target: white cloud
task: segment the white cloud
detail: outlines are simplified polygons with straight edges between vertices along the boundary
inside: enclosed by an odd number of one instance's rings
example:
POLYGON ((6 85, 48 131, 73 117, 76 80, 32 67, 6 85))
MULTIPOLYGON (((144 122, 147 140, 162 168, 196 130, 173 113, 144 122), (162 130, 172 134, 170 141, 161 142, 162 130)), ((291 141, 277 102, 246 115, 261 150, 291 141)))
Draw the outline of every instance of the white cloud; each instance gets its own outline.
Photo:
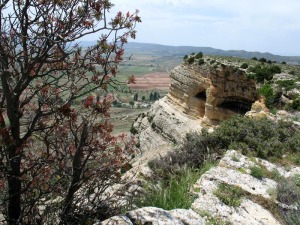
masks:
POLYGON ((300 34, 300 0, 294 0, 205 0, 113 0, 116 9, 123 11, 132 11, 139 8, 143 23, 138 25, 138 37, 137 41, 176 45, 191 45, 216 47, 224 49, 239 49, 265 51, 277 53, 300 55, 300 46, 298 46, 298 42, 300 34))

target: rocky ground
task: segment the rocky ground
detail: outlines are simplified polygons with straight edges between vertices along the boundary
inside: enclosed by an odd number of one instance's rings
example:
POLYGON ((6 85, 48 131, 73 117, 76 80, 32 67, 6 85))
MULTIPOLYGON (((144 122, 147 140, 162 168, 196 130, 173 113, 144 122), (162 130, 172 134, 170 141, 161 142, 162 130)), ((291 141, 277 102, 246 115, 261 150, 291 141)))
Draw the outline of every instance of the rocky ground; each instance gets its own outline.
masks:
MULTIPOLYGON (((175 209, 169 211, 153 207, 146 207, 134 210, 129 212, 124 215, 116 216, 102 222, 99 222, 94 225, 134 225, 132 224, 146 225, 150 224, 155 225, 192 225, 211 224, 212 220, 217 221, 222 221, 218 224, 247 225, 271 225, 284 224, 281 217, 276 212, 281 209, 293 208, 294 207, 280 203, 276 199, 277 180, 269 174, 277 174, 277 177, 288 178, 300 173, 300 167, 291 167, 287 169, 258 158, 250 158, 245 156, 234 150, 229 150, 221 160, 217 166, 211 169, 201 176, 190 191, 196 197, 190 209, 175 209), (238 205, 226 202, 217 194, 220 184, 225 184, 227 188, 237 188, 241 194, 238 205), (254 177, 251 173, 252 167, 258 167, 266 170, 264 176, 260 178, 254 177)), ((229 202, 234 200, 232 196, 228 196, 229 202)))

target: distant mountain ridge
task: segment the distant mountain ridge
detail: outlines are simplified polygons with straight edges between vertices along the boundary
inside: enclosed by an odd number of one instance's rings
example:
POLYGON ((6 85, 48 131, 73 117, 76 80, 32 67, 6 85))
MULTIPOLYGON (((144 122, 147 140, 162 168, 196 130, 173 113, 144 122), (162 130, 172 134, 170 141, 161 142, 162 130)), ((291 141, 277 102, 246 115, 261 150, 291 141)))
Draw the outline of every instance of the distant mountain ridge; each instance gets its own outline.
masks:
MULTIPOLYGON (((206 55, 229 56, 233 57, 237 57, 249 59, 254 57, 258 58, 265 58, 269 60, 280 62, 285 62, 291 64, 300 64, 300 56, 285 56, 277 55, 269 53, 254 52, 250 52, 242 50, 225 50, 217 49, 210 47, 206 47, 184 46, 171 46, 156 44, 146 43, 130 42, 125 45, 125 50, 132 53, 145 52, 149 52, 156 53, 160 55, 169 56, 171 55, 176 56, 182 56, 190 54, 193 52, 197 53, 201 51, 206 55)), ((86 47, 95 43, 94 41, 82 41, 80 44, 81 46, 86 47)))

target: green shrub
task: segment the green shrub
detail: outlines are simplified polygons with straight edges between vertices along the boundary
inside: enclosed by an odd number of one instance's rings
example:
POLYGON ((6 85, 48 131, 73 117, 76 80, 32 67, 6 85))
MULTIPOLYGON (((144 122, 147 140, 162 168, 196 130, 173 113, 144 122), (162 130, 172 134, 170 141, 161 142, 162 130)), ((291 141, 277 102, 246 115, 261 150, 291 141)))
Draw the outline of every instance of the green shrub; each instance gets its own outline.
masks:
POLYGON ((243 63, 240 67, 244 69, 247 69, 249 65, 247 63, 243 63))
POLYGON ((194 63, 195 59, 195 57, 189 57, 187 61, 189 63, 187 64, 191 64, 194 63))
POLYGON ((154 116, 152 115, 153 116, 148 116, 147 119, 149 123, 152 123, 154 116))
POLYGON ((135 146, 137 147, 135 148, 140 148, 140 142, 137 142, 135 146))
POLYGON ((176 176, 171 176, 167 179, 163 180, 159 178, 158 184, 159 188, 154 188, 154 184, 150 185, 146 190, 145 194, 138 199, 136 205, 139 207, 150 206, 162 208, 168 210, 176 208, 181 208, 185 209, 189 209, 194 199, 190 194, 190 190, 192 186, 202 174, 210 168, 210 166, 205 166, 207 167, 203 167, 203 170, 194 170, 190 168, 184 167, 181 168, 176 176))
POLYGON ((230 119, 223 122, 216 128, 214 132, 209 133, 205 130, 200 133, 189 133, 181 146, 176 150, 172 151, 162 158, 154 160, 149 163, 150 167, 159 178, 166 179, 171 174, 175 175, 179 171, 181 167, 186 166, 192 168, 200 168, 204 164, 222 156, 227 149, 233 149, 240 150, 243 154, 268 159, 276 160, 281 158, 283 154, 292 153, 300 153, 300 131, 292 126, 291 122, 280 121, 276 123, 265 118, 257 119, 254 120, 250 118, 239 116, 235 116, 230 119))
POLYGON ((262 63, 267 62, 266 58, 263 57, 261 58, 257 61, 264 62, 262 63))
POLYGON ((203 57, 203 54, 204 53, 200 52, 196 54, 195 58, 198 59, 199 59, 203 57))
POLYGON ((296 110, 299 110, 300 112, 300 98, 296 98, 298 99, 293 100, 292 104, 292 108, 296 110))
POLYGON ((257 57, 254 57, 251 59, 257 61, 257 57))
POLYGON ((153 129, 157 128, 156 127, 156 126, 155 122, 152 122, 151 127, 153 129))
POLYGON ((279 66, 275 65, 268 66, 264 65, 256 65, 256 66, 248 68, 248 72, 255 73, 256 79, 259 82, 264 82, 264 80, 265 80, 269 81, 273 79, 273 75, 277 73, 281 73, 281 69, 279 66))
POLYGON ((233 146, 237 149, 242 151, 244 155, 247 154, 268 159, 273 157, 277 158, 281 158, 284 152, 300 152, 300 147, 297 145, 300 133, 298 129, 293 127, 290 122, 280 121, 276 123, 265 118, 258 119, 254 120, 249 118, 238 116, 235 117, 223 122, 214 132, 208 135, 212 139, 217 142, 213 145, 214 149, 222 148, 227 149, 233 146))
POLYGON ((257 166, 254 166, 250 168, 250 172, 251 170, 250 175, 251 175, 256 178, 261 180, 264 176, 264 173, 262 168, 257 166))
POLYGON ((277 83, 275 84, 277 84, 281 87, 283 87, 288 91, 294 88, 295 88, 295 81, 293 80, 279 80, 275 82, 277 83))
POLYGON ((247 77, 248 80, 255 80, 256 79, 256 75, 253 73, 247 73, 246 77, 247 77))
POLYGON ((234 186, 222 183, 221 182, 218 186, 218 188, 214 191, 214 195, 218 197, 220 201, 229 206, 237 207, 241 204, 242 192, 241 188, 234 186))
POLYGON ((134 127, 132 126, 130 130, 130 133, 133 134, 137 134, 138 132, 138 130, 134 127))
POLYGON ((188 57, 188 55, 185 55, 183 59, 187 59, 188 57))
POLYGON ((277 188, 277 199, 278 201, 287 205, 293 205, 297 207, 296 209, 280 209, 280 211, 282 215, 285 219, 287 224, 295 225, 299 225, 300 223, 300 187, 296 184, 298 183, 297 176, 294 177, 286 178, 281 179, 278 183, 277 188))
POLYGON ((200 58, 198 61, 198 65, 201 65, 205 63, 204 59, 200 58))
POLYGON ((152 160, 148 164, 149 166, 157 177, 167 180, 170 175, 176 175, 180 169, 182 167, 186 166, 190 168, 197 169, 202 168, 203 165, 212 161, 215 156, 223 154, 223 150, 218 150, 218 142, 217 137, 213 137, 206 133, 202 134, 194 133, 187 134, 184 142, 180 148, 170 152, 165 156, 161 158, 152 160), (210 152, 210 148, 215 150, 211 151, 210 152))
POLYGON ((273 73, 271 74, 276 74, 281 73, 281 68, 280 67, 276 65, 273 65, 269 67, 269 70, 273 73))
POLYGON ((269 108, 273 105, 275 97, 273 89, 271 85, 267 83, 263 85, 262 85, 260 89, 259 90, 260 95, 264 96, 265 98, 266 104, 269 108))

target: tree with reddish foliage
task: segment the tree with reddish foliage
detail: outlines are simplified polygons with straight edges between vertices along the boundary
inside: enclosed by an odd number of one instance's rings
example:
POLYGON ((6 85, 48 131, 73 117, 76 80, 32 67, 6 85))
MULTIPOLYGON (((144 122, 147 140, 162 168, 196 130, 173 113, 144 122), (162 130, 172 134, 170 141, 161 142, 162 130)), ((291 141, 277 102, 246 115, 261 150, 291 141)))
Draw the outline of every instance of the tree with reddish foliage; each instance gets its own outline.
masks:
POLYGON ((111 135, 112 127, 109 122, 109 114, 108 110, 113 99, 106 92, 107 85, 114 85, 118 65, 123 59, 124 52, 123 45, 127 42, 127 38, 135 38, 135 24, 141 21, 137 12, 124 14, 119 11, 115 17, 109 18, 109 12, 113 6, 109 0, 1 0, 0 5, 0 167, 0 208, 7 224, 74 224, 83 223, 83 217, 91 218, 109 205, 110 192, 106 190, 120 180, 120 169, 127 164, 132 152, 133 141, 126 136, 115 137, 111 135), (101 34, 96 44, 84 49, 78 43, 79 39, 92 34, 101 34), (92 94, 97 90, 97 97, 92 94))

